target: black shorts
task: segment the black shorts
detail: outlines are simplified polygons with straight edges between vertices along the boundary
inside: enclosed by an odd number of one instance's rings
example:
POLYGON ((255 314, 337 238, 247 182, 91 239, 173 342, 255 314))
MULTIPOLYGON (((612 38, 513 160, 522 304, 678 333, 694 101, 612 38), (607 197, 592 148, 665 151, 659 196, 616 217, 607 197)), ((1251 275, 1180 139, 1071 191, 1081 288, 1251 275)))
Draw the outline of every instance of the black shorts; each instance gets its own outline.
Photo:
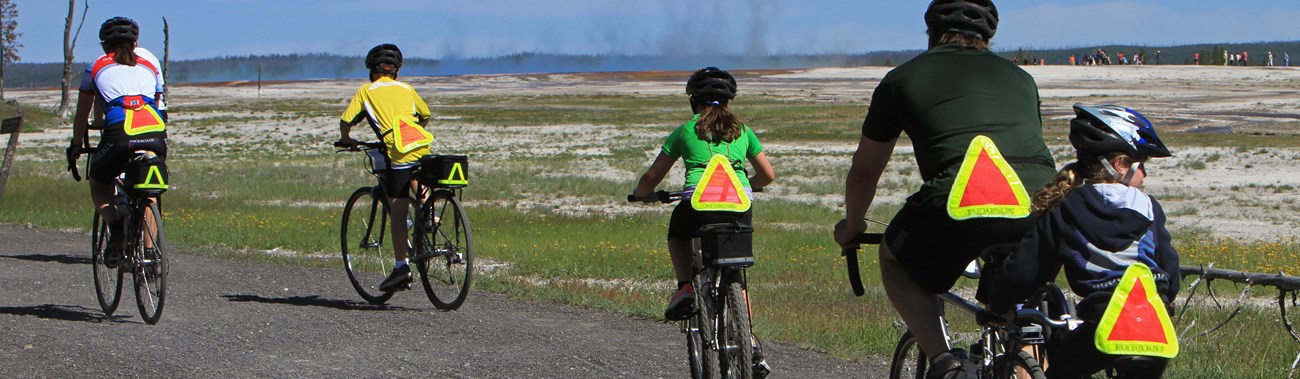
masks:
POLYGON ((386 193, 390 199, 405 198, 410 198, 410 184, 415 166, 407 168, 396 168, 385 171, 383 175, 384 179, 384 186, 386 193))
POLYGON ((701 212, 694 209, 690 204, 689 198, 683 198, 674 209, 670 221, 668 233, 668 238, 695 238, 700 227, 708 224, 738 222, 748 225, 752 225, 752 209, 742 212, 708 211, 701 212))
POLYGON ((909 200, 888 225, 885 234, 885 242, 894 256, 904 267, 911 278, 929 292, 940 293, 948 291, 960 276, 964 268, 986 248, 997 245, 1018 242, 1033 226, 1033 217, 1017 219, 986 218, 957 221, 950 219, 942 199, 925 202, 909 200))
POLYGON ((90 158, 88 177, 100 183, 112 183, 114 179, 125 171, 128 160, 133 152, 139 150, 145 150, 152 151, 165 160, 167 152, 167 140, 164 134, 159 133, 159 137, 139 138, 115 141, 110 139, 101 140, 95 152, 90 158))

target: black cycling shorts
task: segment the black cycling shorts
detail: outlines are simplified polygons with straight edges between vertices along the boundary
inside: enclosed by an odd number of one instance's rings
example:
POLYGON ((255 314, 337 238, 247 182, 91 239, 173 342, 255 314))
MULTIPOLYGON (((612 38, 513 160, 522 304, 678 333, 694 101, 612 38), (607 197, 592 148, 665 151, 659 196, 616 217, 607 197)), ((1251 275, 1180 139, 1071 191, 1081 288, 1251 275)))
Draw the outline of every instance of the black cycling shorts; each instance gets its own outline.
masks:
POLYGON ((159 157, 165 159, 167 154, 167 141, 165 135, 158 133, 163 136, 114 141, 110 139, 103 139, 90 159, 88 177, 96 182, 108 184, 125 171, 128 161, 131 157, 133 152, 139 150, 146 150, 154 152, 159 157))
POLYGON ((412 167, 390 169, 384 172, 384 186, 386 193, 391 199, 406 198, 410 198, 411 181, 415 166, 412 167))
POLYGON ((738 221, 747 225, 752 225, 752 208, 746 212, 700 211, 696 210, 690 205, 690 201, 688 197, 682 199, 674 209, 669 223, 668 238, 684 238, 688 239, 696 237, 700 228, 704 225, 718 223, 729 223, 738 221))
POLYGON ((1018 242, 1033 226, 1033 217, 1017 219, 985 218, 956 221, 949 217, 941 199, 929 201, 909 200, 892 220, 885 232, 885 242, 895 257, 904 267, 910 277, 923 288, 932 293, 942 293, 948 291, 960 276, 964 268, 987 247, 1018 242))

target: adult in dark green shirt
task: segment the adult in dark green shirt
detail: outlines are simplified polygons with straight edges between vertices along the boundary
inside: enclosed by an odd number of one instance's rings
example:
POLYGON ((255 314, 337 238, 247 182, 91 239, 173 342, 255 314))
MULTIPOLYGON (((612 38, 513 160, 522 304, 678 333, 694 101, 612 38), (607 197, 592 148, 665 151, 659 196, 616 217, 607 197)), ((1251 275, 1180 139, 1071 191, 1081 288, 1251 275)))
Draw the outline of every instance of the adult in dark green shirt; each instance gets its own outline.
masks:
POLYGON ((936 0, 931 3, 925 14, 930 39, 929 50, 888 73, 873 94, 859 144, 846 180, 845 201, 846 217, 835 229, 836 241, 848 248, 853 237, 865 230, 864 217, 901 132, 910 138, 923 182, 890 223, 879 251, 882 280, 887 296, 932 362, 929 378, 964 378, 961 352, 948 345, 940 321, 941 303, 936 295, 949 290, 965 266, 988 246, 1017 242, 1032 225, 1027 216, 1030 208, 1027 196, 1050 180, 1056 171, 1050 152, 1043 141, 1037 89, 1032 76, 988 50, 988 42, 997 29, 997 10, 989 0, 936 0), (992 188, 989 203, 963 198, 969 188, 992 188), (970 172, 995 173, 993 180, 970 172), (980 165, 997 169, 982 171, 969 169, 980 165), (959 182, 962 191, 952 191, 959 182), (999 186, 987 185, 1001 179, 999 186), (1009 202, 1021 205, 996 205, 1009 202))

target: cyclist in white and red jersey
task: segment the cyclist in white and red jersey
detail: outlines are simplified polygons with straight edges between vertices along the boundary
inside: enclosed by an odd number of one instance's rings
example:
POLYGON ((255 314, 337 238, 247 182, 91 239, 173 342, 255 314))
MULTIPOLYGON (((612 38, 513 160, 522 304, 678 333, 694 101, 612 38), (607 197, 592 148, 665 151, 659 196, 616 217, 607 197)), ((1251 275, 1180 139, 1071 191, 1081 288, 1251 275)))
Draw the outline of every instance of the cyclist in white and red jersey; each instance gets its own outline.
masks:
POLYGON ((70 160, 78 159, 85 145, 92 111, 95 119, 103 121, 102 139, 92 157, 88 173, 92 199, 101 217, 109 222, 110 235, 108 253, 105 257, 105 264, 114 267, 121 256, 122 224, 126 212, 119 212, 114 205, 114 179, 126 170, 127 160, 134 151, 142 150, 151 151, 161 158, 165 158, 167 151, 167 136, 163 114, 159 105, 159 98, 164 86, 157 59, 153 54, 137 46, 139 27, 133 20, 123 17, 113 17, 102 23, 99 34, 104 54, 87 67, 80 85, 73 123, 74 130, 67 153, 70 160))

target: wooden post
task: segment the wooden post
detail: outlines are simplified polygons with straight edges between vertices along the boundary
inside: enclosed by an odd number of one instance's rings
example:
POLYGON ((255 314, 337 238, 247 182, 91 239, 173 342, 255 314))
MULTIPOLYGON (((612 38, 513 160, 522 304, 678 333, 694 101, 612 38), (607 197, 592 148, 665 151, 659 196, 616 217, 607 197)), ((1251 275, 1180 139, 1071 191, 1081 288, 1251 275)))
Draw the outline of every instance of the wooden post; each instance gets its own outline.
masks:
POLYGON ((6 119, 0 122, 0 134, 10 134, 2 165, 0 165, 0 205, 3 204, 4 191, 10 171, 15 155, 22 122, 22 115, 6 119))

